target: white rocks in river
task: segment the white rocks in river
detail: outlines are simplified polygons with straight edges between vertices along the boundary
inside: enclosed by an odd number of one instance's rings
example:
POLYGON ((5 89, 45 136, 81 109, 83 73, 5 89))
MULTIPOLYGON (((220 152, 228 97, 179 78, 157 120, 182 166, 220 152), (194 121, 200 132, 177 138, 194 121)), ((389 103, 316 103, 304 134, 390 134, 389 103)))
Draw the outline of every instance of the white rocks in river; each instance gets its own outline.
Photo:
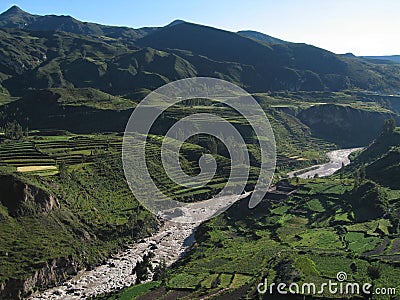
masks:
MULTIPOLYGON (((164 260, 167 266, 178 260, 193 243, 194 239, 192 235, 200 223, 176 223, 168 221, 153 236, 143 239, 122 252, 112 256, 106 263, 89 271, 82 272, 74 278, 60 286, 33 295, 28 299, 32 300, 55 299, 78 299, 87 298, 117 290, 134 284, 136 280, 136 275, 132 274, 132 270, 138 261, 142 261, 144 255, 150 251, 154 253, 151 264, 156 265, 156 261, 160 262, 164 260)), ((206 200, 201 203, 191 205, 189 209, 184 210, 184 214, 181 221, 185 221, 195 219, 200 215, 202 210, 206 211, 211 217, 215 212, 215 207, 221 205, 221 201, 224 205, 229 205, 239 199, 246 197, 249 193, 238 196, 228 196, 206 200), (193 215, 189 214, 193 209, 193 215)))
POLYGON ((136 275, 132 274, 132 270, 138 261, 142 261, 142 257, 150 251, 156 254, 152 260, 154 266, 163 259, 168 266, 176 261, 185 251, 191 245, 184 245, 184 241, 191 235, 196 228, 198 224, 178 224, 171 222, 166 222, 164 226, 154 235, 141 241, 121 253, 115 255, 104 264, 89 271, 85 271, 61 286, 50 289, 33 295, 29 299, 33 300, 46 299, 81 299, 109 292, 129 286, 135 283, 136 275))

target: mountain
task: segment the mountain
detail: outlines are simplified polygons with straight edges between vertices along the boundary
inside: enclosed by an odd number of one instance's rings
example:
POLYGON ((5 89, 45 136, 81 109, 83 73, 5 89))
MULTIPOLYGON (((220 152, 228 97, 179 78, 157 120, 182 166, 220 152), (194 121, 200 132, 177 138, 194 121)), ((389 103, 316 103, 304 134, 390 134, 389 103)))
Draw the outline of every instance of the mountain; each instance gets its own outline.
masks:
POLYGON ((378 61, 382 60, 385 61, 389 61, 397 63, 400 63, 400 55, 393 55, 389 56, 362 56, 362 58, 369 59, 369 60, 378 61))
POLYGON ((243 36, 247 37, 263 42, 269 43, 288 44, 289 42, 284 41, 280 39, 255 31, 249 30, 244 30, 242 31, 238 31, 237 33, 243 36))
POLYGON ((24 11, 17 6, 12 6, 12 7, 0 15, 0 28, 14 28, 37 31, 64 31, 77 34, 104 36, 117 39, 131 40, 135 40, 157 29, 151 27, 136 29, 126 27, 108 26, 87 22, 82 22, 70 16, 65 16, 47 15, 43 16, 30 14, 24 11))
POLYGON ((398 77, 392 75, 397 72, 388 66, 377 65, 355 59, 340 56, 328 51, 310 45, 293 43, 281 44, 272 43, 268 44, 244 37, 238 34, 206 26, 188 23, 181 23, 174 26, 162 28, 138 40, 137 44, 143 47, 147 46, 165 51, 173 51, 173 49, 179 49, 210 58, 215 61, 233 62, 254 67, 255 72, 263 79, 260 83, 252 87, 254 91, 283 89, 292 90, 338 90, 356 87, 364 89, 379 90, 385 89, 393 85, 399 87, 400 82, 398 77), (391 77, 389 85, 386 80, 381 79, 391 77))
POLYGON ((344 105, 325 104, 323 105, 315 105, 307 109, 301 110, 297 116, 302 122, 310 128, 315 136, 323 137, 323 139, 331 141, 344 147, 361 146, 366 145, 377 136, 380 135, 386 119, 394 118, 398 123, 400 120, 399 116, 389 111, 374 111, 370 109, 365 109, 355 108, 344 105))
MULTIPOLYGON (((81 291, 64 281, 82 270, 103 264, 110 255, 156 231, 160 224, 134 197, 127 184, 121 160, 122 134, 133 109, 149 92, 166 83, 187 77, 204 76, 224 79, 252 91, 267 115, 275 134, 277 161, 274 177, 280 201, 263 201, 254 210, 247 210, 247 201, 236 202, 229 211, 205 223, 196 230, 196 243, 182 260, 165 273, 162 264, 152 270, 166 286, 152 289, 146 299, 155 299, 167 292, 169 297, 203 298, 208 296, 230 299, 259 297, 253 284, 264 281, 265 277, 277 282, 309 281, 335 278, 337 270, 353 271, 352 278, 378 282, 367 274, 368 266, 375 267, 381 260, 380 283, 399 277, 389 259, 397 258, 399 206, 394 209, 396 222, 376 218, 387 211, 375 211, 373 205, 385 203, 376 199, 381 189, 374 185, 363 186, 359 191, 369 196, 350 194, 366 203, 346 201, 344 192, 351 189, 352 178, 320 178, 287 182, 286 172, 324 163, 326 151, 341 146, 366 145, 379 134, 387 119, 392 117, 399 122, 400 97, 386 91, 400 91, 399 64, 380 64, 352 56, 344 57, 310 45, 261 41, 249 36, 177 20, 164 27, 135 29, 82 22, 69 16, 41 16, 29 14, 15 6, 0 15, 0 262, 0 299, 20 299, 30 297, 33 291, 64 284, 61 288, 53 289, 55 298, 65 297, 59 292, 70 294, 66 298, 79 297, 81 291), (364 219, 360 207, 373 212, 373 223, 359 224, 364 219), (363 252, 380 248, 382 256, 368 256, 363 252), (389 244, 394 255, 388 256, 389 244)), ((257 180, 262 160, 259 142, 247 120, 235 112, 204 99, 190 99, 165 111, 153 125, 146 143, 146 162, 155 184, 167 195, 186 202, 209 198, 225 186, 231 173, 230 154, 222 142, 200 134, 187 139, 179 151, 180 164, 187 175, 194 176, 200 173, 199 159, 206 152, 216 158, 217 172, 209 183, 196 189, 189 189, 172 181, 160 163, 162 142, 166 133, 178 120, 196 113, 217 114, 231 123, 245 140, 251 165, 246 191, 250 191, 257 180)), ((390 134, 383 135, 357 158, 366 168, 366 177, 398 190, 400 151, 391 148, 399 146, 400 133, 392 124, 390 134)), ((143 264, 139 263, 129 274, 138 276, 143 264)), ((142 295, 148 289, 146 284, 136 286, 142 295)), ((390 198, 399 197, 394 190, 390 198)))
POLYGON ((18 6, 14 5, 9 9, 1 14, 0 15, 0 27, 5 28, 19 28, 21 29, 27 26, 33 22, 41 16, 35 15, 33 15, 26 12, 19 8, 18 6))
POLYGON ((185 23, 185 21, 183 20, 178 19, 173 21, 167 25, 165 26, 168 27, 174 26, 178 24, 185 23))
POLYGON ((109 26, 79 21, 70 16, 46 16, 32 15, 14 6, 0 15, 0 37, 0 90, 21 96, 27 90, 65 87, 70 88, 94 88, 113 95, 138 99, 137 95, 155 88, 174 80, 195 76, 205 76, 225 79, 241 86, 252 92, 262 92, 278 90, 298 91, 325 90, 332 91, 357 88, 365 90, 382 91, 400 91, 399 67, 394 64, 379 64, 353 57, 344 57, 310 45, 275 41, 269 43, 255 39, 255 36, 266 39, 266 35, 246 31, 239 34, 210 27, 177 20, 164 27, 135 29, 124 27, 109 26))
POLYGON ((398 183, 400 179, 400 128, 396 128, 394 120, 392 121, 388 120, 385 123, 384 129, 378 137, 364 150, 358 155, 348 169, 354 170, 361 167, 365 168, 366 174, 366 178, 370 179, 380 184, 394 189, 398 189, 398 183))
POLYGON ((219 62, 198 55, 186 53, 182 51, 164 51, 146 47, 133 49, 121 44, 110 43, 100 38, 63 32, 31 32, 13 29, 0 30, 0 47, 6 51, 0 52, 0 79, 1 85, 14 95, 23 95, 26 90, 64 87, 77 88, 92 87, 116 95, 122 95, 126 96, 144 89, 149 91, 173 80, 196 76, 207 76, 221 78, 251 87, 261 82, 261 76, 250 66, 232 62, 219 62))

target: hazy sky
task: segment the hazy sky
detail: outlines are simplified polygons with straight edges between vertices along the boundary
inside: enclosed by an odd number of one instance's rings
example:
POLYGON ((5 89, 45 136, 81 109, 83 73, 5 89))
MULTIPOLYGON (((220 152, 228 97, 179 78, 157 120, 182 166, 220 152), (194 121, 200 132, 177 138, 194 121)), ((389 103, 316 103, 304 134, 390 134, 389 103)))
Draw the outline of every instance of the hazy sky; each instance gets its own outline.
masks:
POLYGON ((168 1, 154 0, 139 1, 129 0, 29 0, 0 0, 0 10, 4 11, 14 4, 31 13, 40 14, 61 14, 70 15, 81 20, 113 25, 123 25, 136 28, 146 26, 163 26, 175 19, 181 19, 233 31, 244 30, 256 30, 286 40, 294 42, 305 42, 338 53, 352 52, 357 55, 381 55, 400 54, 400 0, 383 0, 379 1, 361 0, 252 0, 245 1, 227 0, 190 0, 182 1, 172 0, 168 1))

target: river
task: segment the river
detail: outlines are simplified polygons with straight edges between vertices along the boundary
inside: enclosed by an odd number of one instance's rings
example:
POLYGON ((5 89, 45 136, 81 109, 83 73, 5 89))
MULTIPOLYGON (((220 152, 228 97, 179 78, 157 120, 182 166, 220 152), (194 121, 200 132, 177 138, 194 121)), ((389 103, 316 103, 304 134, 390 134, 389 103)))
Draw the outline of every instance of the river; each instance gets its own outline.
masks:
MULTIPOLYGON (((153 267, 157 266, 163 259, 168 267, 169 266, 183 256, 188 248, 195 242, 194 233, 201 222, 194 222, 188 223, 187 220, 197 220, 201 214, 214 214, 223 204, 229 205, 238 200, 247 197, 250 192, 240 195, 226 196, 218 198, 213 198, 202 202, 203 204, 199 206, 195 204, 189 205, 182 211, 183 215, 175 219, 175 222, 171 221, 166 221, 160 229, 155 234, 136 243, 131 244, 127 249, 109 258, 106 263, 94 268, 93 270, 83 271, 71 279, 66 281, 62 285, 40 292, 34 294, 27 299, 32 300, 57 299, 85 299, 124 288, 135 284, 136 274, 132 274, 132 270, 135 266, 137 262, 142 261, 143 256, 149 252, 153 252, 155 256, 152 260, 153 267)), ((149 273, 149 281, 153 275, 149 273)))
POLYGON ((327 153, 327 155, 330 160, 328 163, 316 165, 306 168, 293 171, 288 173, 288 176, 291 178, 298 174, 297 177, 306 179, 307 178, 311 178, 318 174, 318 177, 323 177, 331 175, 341 168, 342 164, 347 165, 350 163, 349 155, 354 152, 364 148, 351 148, 349 149, 341 149, 332 151, 327 153))
MULTIPOLYGON (((33 295, 28 299, 32 300, 55 299, 72 299, 72 300, 92 297, 133 285, 136 279, 136 275, 132 274, 132 270, 138 261, 141 261, 144 255, 151 251, 155 254, 152 262, 155 267, 162 259, 169 266, 184 255, 186 251, 194 242, 194 233, 200 222, 192 223, 179 223, 168 221, 159 229, 159 231, 151 236, 131 245, 125 250, 113 256, 103 265, 96 267, 92 270, 88 271, 83 271, 73 278, 65 282, 61 285, 33 295)), ((342 167, 342 163, 346 165, 350 163, 348 156, 352 153, 363 148, 353 148, 351 149, 342 149, 329 152, 327 155, 330 159, 329 163, 317 165, 304 169, 293 171, 288 173, 289 177, 294 177, 295 173, 303 173, 297 177, 305 178, 312 177, 316 174, 321 177, 330 175, 342 167)), ((185 210, 184 219, 186 220, 191 219, 195 220, 199 213, 204 214, 204 207, 197 208, 194 206, 185 210)), ((218 198, 203 202, 210 206, 212 204, 219 208, 218 198)), ((250 193, 246 193, 242 195, 233 197, 235 201, 246 197, 250 193)), ((214 211, 210 209, 210 214, 214 211)))

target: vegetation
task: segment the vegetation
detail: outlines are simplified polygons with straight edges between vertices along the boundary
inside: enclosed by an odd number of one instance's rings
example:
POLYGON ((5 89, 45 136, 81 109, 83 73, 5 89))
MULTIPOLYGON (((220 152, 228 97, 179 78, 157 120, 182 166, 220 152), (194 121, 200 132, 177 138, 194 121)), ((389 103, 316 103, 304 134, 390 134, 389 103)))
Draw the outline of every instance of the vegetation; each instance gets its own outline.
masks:
POLYGON ((5 124, 4 131, 4 136, 9 139, 14 140, 19 140, 23 137, 24 133, 21 125, 15 121, 14 122, 10 122, 5 124))
MULTIPOLYGON (((338 271, 346 272, 352 282, 361 282, 368 281, 379 287, 388 286, 399 287, 398 279, 399 270, 396 266, 399 259, 398 250, 391 251, 390 245, 399 238, 397 234, 390 233, 395 225, 384 212, 374 213, 376 203, 368 203, 368 199, 350 204, 355 193, 366 187, 362 186, 353 191, 353 184, 348 177, 344 185, 339 178, 301 180, 301 190, 294 196, 282 202, 263 202, 252 211, 245 210, 246 200, 235 205, 225 213, 201 225, 196 234, 197 243, 186 256, 174 267, 167 272, 166 288, 174 290, 190 289, 194 290, 187 297, 195 297, 200 290, 203 295, 214 295, 216 291, 225 296, 235 293, 235 297, 254 297, 257 293, 256 287, 266 276, 269 282, 322 282, 326 279, 335 280, 338 271), (358 218, 359 210, 367 207, 366 211, 375 214, 363 219, 358 218), (343 218, 344 213, 351 217, 343 218), (366 223, 365 219, 373 220, 366 223)), ((372 185, 372 190, 378 188, 371 182, 367 182, 363 185, 372 185)), ((149 290, 145 296, 151 298, 154 292, 149 290)), ((392 207, 399 202, 390 202, 392 207)), ((324 297, 332 297, 329 293, 324 297)))
MULTIPOLYGON (((339 55, 305 44, 295 44, 250 32, 234 33, 185 22, 177 22, 162 28, 131 29, 81 22, 71 17, 31 15, 15 7, 0 15, 0 271, 0 293, 6 285, 14 288, 5 298, 25 297, 35 289, 60 283, 84 267, 93 267, 131 241, 135 241, 156 232, 160 221, 138 203, 125 182, 121 159, 122 136, 127 120, 138 103, 152 90, 174 80, 197 76, 206 76, 228 80, 252 92, 270 120, 277 144, 277 164, 273 184, 287 177, 287 172, 327 162, 326 152, 341 147, 368 146, 365 150, 355 153, 349 166, 342 165, 339 173, 327 178, 289 179, 297 191, 279 200, 265 199, 255 209, 247 210, 247 198, 234 204, 228 211, 200 225, 196 233, 196 242, 185 256, 168 269, 163 261, 153 269, 151 252, 134 267, 137 284, 122 291, 100 296, 99 299, 168 298, 257 298, 257 284, 266 278, 270 282, 290 281, 319 283, 335 278, 339 271, 346 272, 353 282, 372 282, 375 287, 400 287, 400 191, 400 130, 396 126, 400 119, 399 65, 339 55), (38 284, 29 285, 39 274, 51 274, 38 284), (148 282, 150 271, 154 272, 153 281, 148 282)), ((249 153, 251 166, 246 189, 251 190, 256 182, 261 162, 258 141, 246 120, 236 112, 209 99, 190 99, 167 109, 153 126, 146 144, 147 166, 161 192, 183 202, 191 202, 212 197, 225 186, 231 170, 229 153, 224 145, 215 138, 200 134, 189 138, 180 149, 180 165, 187 174, 193 176, 200 172, 198 161, 202 154, 211 154, 217 162, 216 175, 202 188, 191 189, 178 185, 169 178, 160 164, 160 150, 167 131, 176 121, 195 113, 217 114, 233 124, 243 137, 249 153)))

